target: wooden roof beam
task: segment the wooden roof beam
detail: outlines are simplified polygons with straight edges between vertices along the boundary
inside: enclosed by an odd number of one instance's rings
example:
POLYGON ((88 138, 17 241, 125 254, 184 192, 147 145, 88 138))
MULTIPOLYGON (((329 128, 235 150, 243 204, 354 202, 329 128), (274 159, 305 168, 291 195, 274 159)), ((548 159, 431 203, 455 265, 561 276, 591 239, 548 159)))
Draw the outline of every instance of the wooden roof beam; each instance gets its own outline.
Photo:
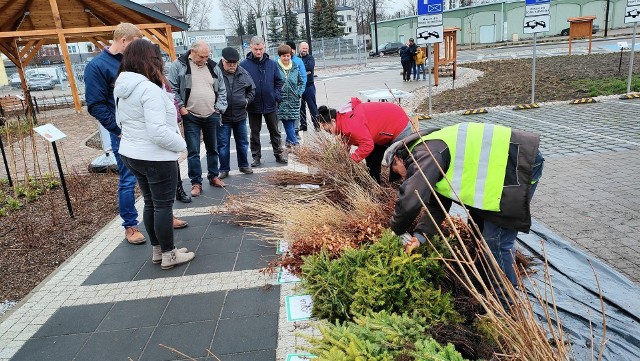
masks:
POLYGON ((45 43, 45 39, 41 39, 31 50, 28 56, 22 61, 24 66, 27 66, 30 62, 37 54, 44 44, 45 43))
POLYGON ((6 55, 9 60, 13 62, 17 67, 20 67, 20 63, 19 58, 16 57, 17 53, 17 50, 14 54, 11 44, 4 43, 0 43, 0 51, 6 55))
POLYGON ((26 44, 24 45, 22 51, 19 52, 19 54, 20 58, 24 57, 29 51, 36 42, 35 40, 31 40, 26 44))
MULTIPOLYGON (((89 29, 85 28, 50 29, 44 30, 9 31, 5 32, 0 32, 0 38, 16 38, 20 37, 24 38, 29 37, 40 37, 48 35, 54 35, 63 34, 67 35, 74 34, 90 34, 112 32, 116 29, 116 25, 111 26, 94 27, 89 29)), ((146 29, 162 29, 165 27, 165 23, 156 23, 154 24, 133 24, 141 30, 146 29)))
POLYGON ((56 0, 49 0, 53 16, 54 22, 56 26, 57 29, 62 29, 63 27, 62 21, 56 0))

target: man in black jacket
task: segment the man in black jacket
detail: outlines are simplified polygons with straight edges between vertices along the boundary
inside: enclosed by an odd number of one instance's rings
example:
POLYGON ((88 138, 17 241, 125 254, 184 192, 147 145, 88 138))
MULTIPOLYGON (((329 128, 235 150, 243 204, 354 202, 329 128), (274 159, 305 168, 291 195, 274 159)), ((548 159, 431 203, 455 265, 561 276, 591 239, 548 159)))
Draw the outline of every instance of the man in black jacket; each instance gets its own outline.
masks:
POLYGON ((390 223, 391 229, 406 241, 406 251, 410 251, 426 241, 426 237, 437 235, 437 231, 453 201, 465 205, 479 228, 498 264, 512 284, 517 285, 516 273, 513 267, 515 239, 519 231, 528 233, 531 225, 530 202, 542 173, 544 159, 538 150, 539 135, 496 125, 475 123, 462 123, 440 129, 432 129, 416 133, 392 145, 385 155, 390 171, 390 181, 403 179, 390 223), (417 224, 413 236, 407 233, 412 224, 422 211, 422 201, 435 222, 431 221, 429 214, 424 214, 417 224), (436 192, 432 193, 427 180, 436 192), (444 210, 439 206, 438 199, 442 203, 444 210), (446 178, 442 175, 440 168, 445 172, 446 178))
POLYGON ((247 106, 253 99, 255 95, 255 85, 249 73, 243 68, 238 66, 240 55, 237 50, 231 47, 227 47, 222 50, 222 58, 219 66, 222 72, 227 92, 227 109, 222 115, 222 122, 218 134, 218 150, 220 161, 220 179, 224 179, 229 175, 230 167, 230 144, 231 132, 233 132, 236 148, 239 171, 246 174, 254 173, 248 161, 248 155, 249 137, 247 127, 247 106))

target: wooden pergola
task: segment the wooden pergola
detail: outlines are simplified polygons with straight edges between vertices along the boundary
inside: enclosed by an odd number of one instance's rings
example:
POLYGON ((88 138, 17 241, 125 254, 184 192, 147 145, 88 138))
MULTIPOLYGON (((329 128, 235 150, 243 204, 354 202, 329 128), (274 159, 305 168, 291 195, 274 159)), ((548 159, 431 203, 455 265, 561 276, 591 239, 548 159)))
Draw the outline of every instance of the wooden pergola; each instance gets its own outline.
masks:
POLYGON ((126 22, 135 24, 147 38, 156 44, 173 59, 177 58, 171 33, 188 29, 188 24, 128 0, 0 0, 0 51, 10 59, 16 66, 22 82, 23 91, 28 94, 24 70, 44 44, 60 44, 61 49, 74 101, 76 111, 81 112, 81 104, 66 43, 83 42, 89 41, 101 49, 109 45, 114 30, 119 23, 126 22))

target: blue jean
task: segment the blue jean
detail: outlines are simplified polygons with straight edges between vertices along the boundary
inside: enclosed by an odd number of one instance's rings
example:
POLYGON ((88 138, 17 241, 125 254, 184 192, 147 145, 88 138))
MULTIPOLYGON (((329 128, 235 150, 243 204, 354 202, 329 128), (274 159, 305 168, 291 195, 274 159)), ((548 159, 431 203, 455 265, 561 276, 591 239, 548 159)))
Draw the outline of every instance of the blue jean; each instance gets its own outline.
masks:
POLYGON ((122 156, 122 161, 137 179, 144 201, 143 221, 150 240, 151 245, 155 246, 160 245, 162 252, 166 252, 174 249, 173 225, 173 214, 172 210, 178 179, 178 166, 176 161, 150 161, 133 159, 122 156))
POLYGON ((249 138, 246 119, 240 121, 227 123, 222 122, 218 132, 218 150, 220 162, 220 171, 230 171, 230 140, 232 131, 235 142, 237 155, 238 168, 249 168, 248 156, 249 138))
POLYGON ((301 100, 300 112, 301 116, 300 121, 300 128, 305 129, 308 127, 307 122, 307 114, 306 110, 307 106, 308 106, 311 117, 312 122, 316 130, 319 126, 317 119, 319 114, 318 112, 316 98, 316 91, 315 84, 307 84, 305 90, 302 95, 301 100))
POLYGON ((417 66, 416 62, 415 61, 411 61, 411 67, 413 75, 413 80, 416 80, 417 76, 416 66, 417 66))
POLYGON ((221 119, 219 114, 213 114, 206 118, 197 117, 191 114, 182 116, 185 140, 187 145, 188 157, 187 155, 188 167, 188 175, 192 184, 202 184, 202 169, 200 157, 200 150, 201 134, 206 149, 207 177, 210 180, 219 176, 219 158, 217 142, 217 132, 220 125, 221 119))
POLYGON ((296 135, 295 124, 295 120, 287 120, 283 119, 282 121, 283 125, 286 135, 286 144, 295 145, 299 145, 298 140, 296 135))
POLYGON ((126 228, 133 227, 138 225, 138 213, 135 207, 135 192, 136 178, 132 172, 124 165, 119 154, 120 137, 110 133, 112 151, 116 160, 119 174, 118 189, 118 205, 119 213, 123 221, 122 226, 126 228))
MULTIPOLYGON (((517 278, 514 266, 515 262, 515 242, 518 231, 509 229, 502 228, 491 222, 485 220, 483 227, 483 236, 500 268, 505 274, 509 281, 515 286, 517 286, 517 278)), ((531 201, 537 187, 540 178, 542 174, 544 159, 541 153, 538 152, 534 163, 532 179, 529 194, 529 201, 531 201)))
POLYGON ((417 71, 418 69, 417 78, 419 79, 421 73, 423 76, 423 80, 426 80, 426 76, 425 65, 423 64, 417 64, 417 71))

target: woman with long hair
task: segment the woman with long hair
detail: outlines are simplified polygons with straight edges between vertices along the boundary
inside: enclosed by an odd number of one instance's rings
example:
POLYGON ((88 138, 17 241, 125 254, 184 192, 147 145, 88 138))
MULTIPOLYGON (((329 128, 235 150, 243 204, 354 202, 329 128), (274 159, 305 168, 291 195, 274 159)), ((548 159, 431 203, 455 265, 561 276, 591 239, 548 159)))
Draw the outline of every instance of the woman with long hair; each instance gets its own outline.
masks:
POLYGON ((193 259, 195 255, 183 248, 176 250, 174 246, 172 220, 172 208, 175 197, 178 178, 177 160, 180 152, 186 149, 186 143, 178 132, 177 114, 174 104, 164 89, 167 82, 162 71, 164 63, 153 44, 148 41, 140 39, 130 43, 124 53, 114 91, 116 99, 116 121, 122 130, 120 150, 120 155, 123 162, 137 178, 145 202, 143 220, 152 245, 152 263, 161 263, 162 269, 169 269, 193 259))

